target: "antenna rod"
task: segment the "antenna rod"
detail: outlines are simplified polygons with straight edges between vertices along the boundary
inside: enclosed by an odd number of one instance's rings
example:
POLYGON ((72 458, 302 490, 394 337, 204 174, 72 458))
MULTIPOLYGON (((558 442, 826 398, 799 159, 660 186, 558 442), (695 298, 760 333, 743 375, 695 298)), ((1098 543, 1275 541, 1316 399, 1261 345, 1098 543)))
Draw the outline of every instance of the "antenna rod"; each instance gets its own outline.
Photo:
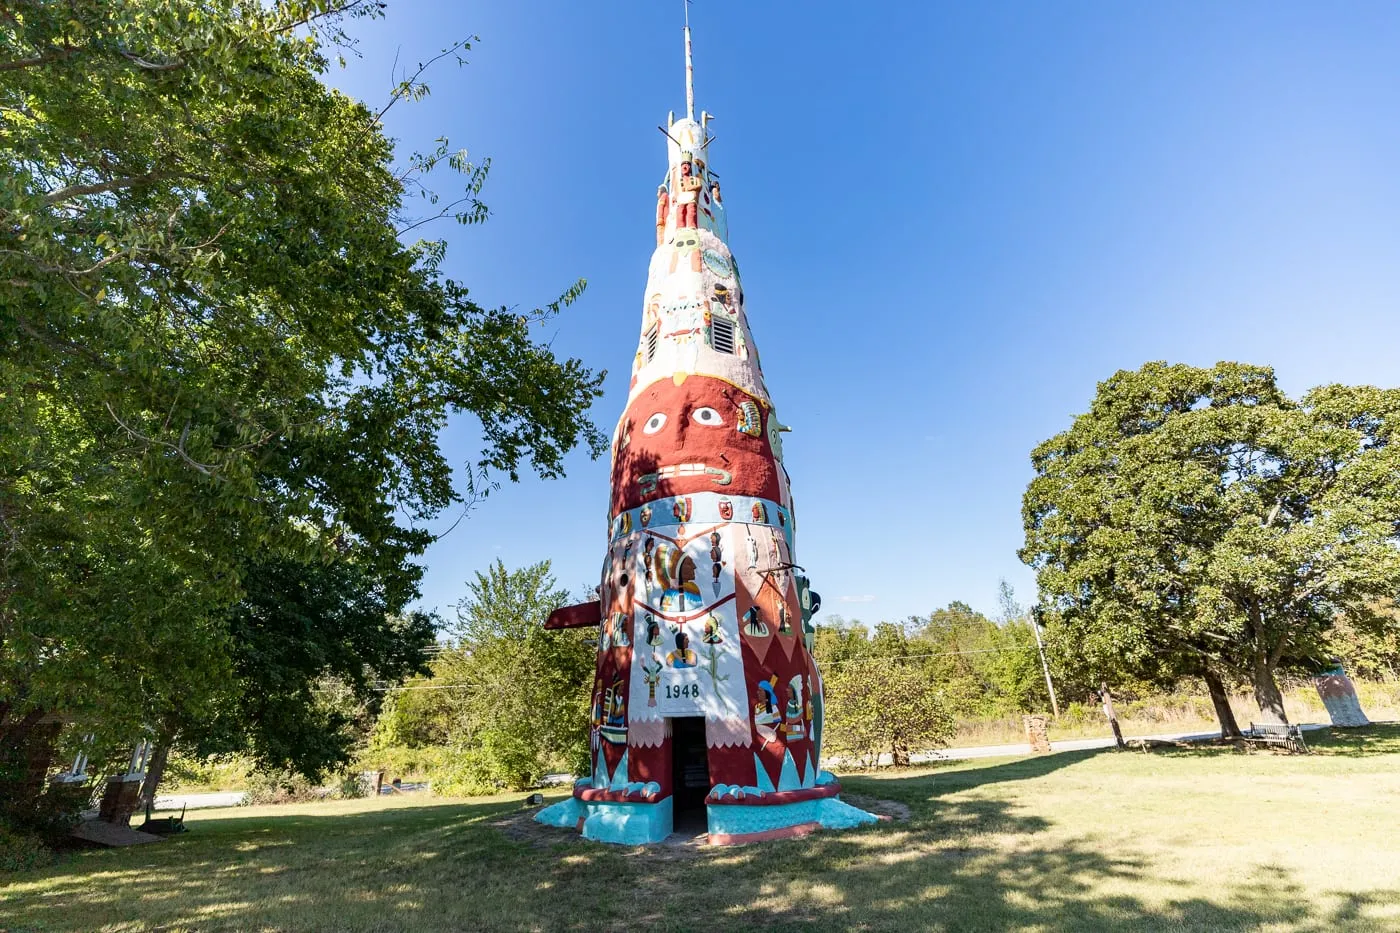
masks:
POLYGON ((695 119, 693 69, 691 34, 688 19, 689 0, 685 1, 685 13, 686 17, 684 29, 685 47, 687 118, 693 121, 695 119))

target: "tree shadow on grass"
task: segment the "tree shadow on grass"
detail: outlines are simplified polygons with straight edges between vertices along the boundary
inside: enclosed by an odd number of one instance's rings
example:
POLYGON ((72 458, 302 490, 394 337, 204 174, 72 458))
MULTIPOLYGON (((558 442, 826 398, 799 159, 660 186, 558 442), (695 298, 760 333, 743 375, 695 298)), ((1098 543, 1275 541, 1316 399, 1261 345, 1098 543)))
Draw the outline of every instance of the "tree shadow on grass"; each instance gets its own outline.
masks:
MULTIPOLYGON (((1303 732, 1303 738, 1309 753, 1326 757, 1363 758, 1400 754, 1400 723, 1379 723, 1363 727, 1344 728, 1331 726, 1303 732)), ((1293 753, 1281 748, 1238 740, 1232 743, 1201 744, 1181 743, 1155 746, 1150 749, 1151 754, 1175 758, 1229 756, 1243 753, 1287 756, 1293 753)))
POLYGON ((1352 728, 1331 727, 1305 733, 1305 739, 1313 751, 1320 754, 1339 756, 1370 757, 1400 752, 1400 723, 1377 723, 1366 727, 1352 728))
POLYGON ((931 769, 921 764, 913 773, 896 771, 886 772, 875 771, 841 776, 842 785, 854 791, 875 796, 888 796, 906 802, 911 793, 918 799, 927 799, 988 785, 1036 779, 1090 760, 1104 754, 1121 754, 1111 747, 1058 752, 1000 761, 994 764, 967 767, 967 761, 936 762, 931 769))
POLYGON ((88 854, 47 872, 18 876, 0 904, 0 928, 12 931, 138 930, 421 931, 474 930, 1006 930, 1245 930, 1272 923, 1291 930, 1375 929, 1375 911, 1400 898, 1400 891, 1348 894, 1330 910, 1321 905, 1280 867, 1264 871, 1242 888, 1205 892, 1152 877, 1153 866, 1141 855, 1054 833, 1048 819, 1001 799, 951 796, 960 788, 1035 777, 1093 751, 930 774, 862 781, 879 794, 913 801, 911 821, 770 844, 706 850, 688 859, 663 858, 657 849, 575 843, 548 850, 509 840, 491 824, 519 807, 513 802, 429 804, 327 816, 303 814, 191 821, 193 832, 156 846, 88 854))

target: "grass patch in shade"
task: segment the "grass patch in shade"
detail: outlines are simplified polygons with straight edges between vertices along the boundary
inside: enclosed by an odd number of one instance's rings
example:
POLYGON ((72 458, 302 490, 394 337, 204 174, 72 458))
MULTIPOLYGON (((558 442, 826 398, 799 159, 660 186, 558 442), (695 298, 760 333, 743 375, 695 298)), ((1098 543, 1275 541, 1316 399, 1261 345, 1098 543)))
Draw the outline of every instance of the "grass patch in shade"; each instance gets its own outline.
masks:
POLYGON ((708 849, 681 857, 663 848, 621 849, 559 836, 510 833, 497 824, 521 806, 520 795, 465 801, 405 798, 191 812, 189 833, 151 847, 72 854, 50 868, 0 877, 0 930, 20 931, 198 931, 721 930, 1400 930, 1400 727, 1307 733, 1316 755, 1292 756, 1218 748, 1078 752, 1031 758, 959 762, 922 770, 847 778, 850 792, 907 805, 909 821, 734 849, 708 849))

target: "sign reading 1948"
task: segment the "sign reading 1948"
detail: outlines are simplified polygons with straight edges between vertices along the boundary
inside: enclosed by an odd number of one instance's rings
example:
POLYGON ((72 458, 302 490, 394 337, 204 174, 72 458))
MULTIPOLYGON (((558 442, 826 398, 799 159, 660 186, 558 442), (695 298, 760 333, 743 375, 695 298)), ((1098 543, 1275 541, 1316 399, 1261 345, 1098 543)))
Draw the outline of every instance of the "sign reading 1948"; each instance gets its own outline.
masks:
POLYGON ((697 683, 688 683, 679 685, 671 684, 666 685, 665 690, 665 698, 670 699, 693 698, 698 699, 701 695, 701 686, 697 683))

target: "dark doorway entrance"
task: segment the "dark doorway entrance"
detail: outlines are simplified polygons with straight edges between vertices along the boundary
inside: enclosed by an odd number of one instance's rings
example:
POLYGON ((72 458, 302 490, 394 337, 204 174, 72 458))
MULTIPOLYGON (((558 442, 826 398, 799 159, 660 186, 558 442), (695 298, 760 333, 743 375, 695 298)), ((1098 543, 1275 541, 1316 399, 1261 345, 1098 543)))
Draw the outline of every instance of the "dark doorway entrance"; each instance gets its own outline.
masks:
POLYGON ((704 801, 711 786, 708 767, 704 717, 675 717, 670 720, 672 729, 672 776, 674 819, 674 830, 678 833, 703 833, 708 829, 704 801))

